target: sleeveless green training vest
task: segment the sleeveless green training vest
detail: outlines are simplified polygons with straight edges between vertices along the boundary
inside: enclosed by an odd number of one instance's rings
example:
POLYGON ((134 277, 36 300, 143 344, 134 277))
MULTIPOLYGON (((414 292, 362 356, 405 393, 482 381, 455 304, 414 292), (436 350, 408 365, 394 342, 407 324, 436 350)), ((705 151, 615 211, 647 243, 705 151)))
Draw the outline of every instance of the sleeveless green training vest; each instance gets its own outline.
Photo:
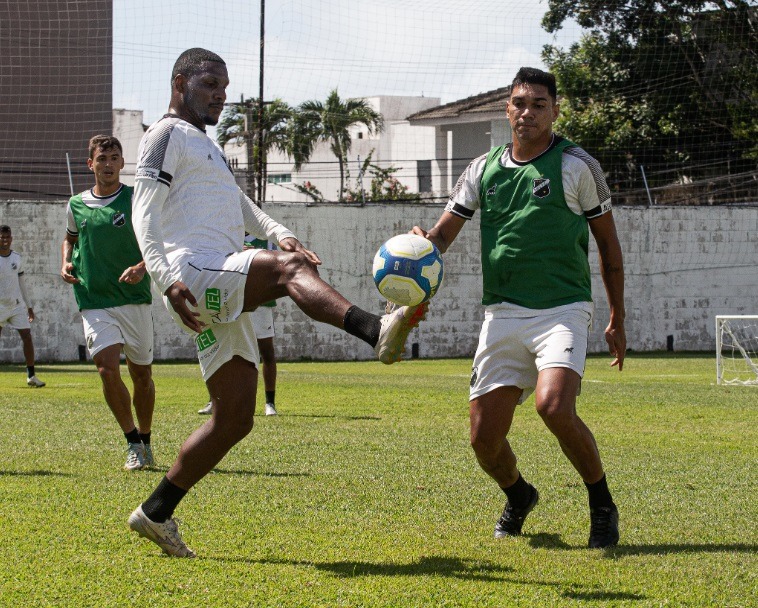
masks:
POLYGON ((135 285, 119 282, 119 278, 125 269, 140 262, 142 257, 132 226, 131 214, 132 188, 123 186, 121 191, 109 205, 99 208, 90 208, 83 202, 81 193, 70 199, 70 205, 79 233, 72 255, 73 273, 81 282, 73 285, 75 297, 80 310, 108 308, 130 304, 150 304, 152 300, 149 275, 135 285))
POLYGON ((488 154, 482 179, 480 196, 481 254, 483 277, 483 305, 507 302, 533 309, 544 309, 581 301, 591 301, 591 282, 588 258, 588 224, 586 218, 571 211, 565 201, 562 177, 562 155, 565 148, 576 144, 561 138, 554 147, 523 167, 504 168, 499 161, 506 146, 495 148, 488 154))

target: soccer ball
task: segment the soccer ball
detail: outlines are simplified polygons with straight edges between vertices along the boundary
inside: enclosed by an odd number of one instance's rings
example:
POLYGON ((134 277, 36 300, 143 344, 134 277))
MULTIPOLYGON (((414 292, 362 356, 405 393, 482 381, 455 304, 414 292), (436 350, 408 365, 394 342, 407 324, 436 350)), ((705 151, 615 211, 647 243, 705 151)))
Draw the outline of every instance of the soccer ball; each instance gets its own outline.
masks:
POLYGON ((414 306, 427 301, 434 296, 443 280, 443 261, 438 249, 431 241, 421 236, 409 233, 396 236, 385 242, 376 253, 373 263, 373 277, 379 291, 387 300, 403 306, 414 306))

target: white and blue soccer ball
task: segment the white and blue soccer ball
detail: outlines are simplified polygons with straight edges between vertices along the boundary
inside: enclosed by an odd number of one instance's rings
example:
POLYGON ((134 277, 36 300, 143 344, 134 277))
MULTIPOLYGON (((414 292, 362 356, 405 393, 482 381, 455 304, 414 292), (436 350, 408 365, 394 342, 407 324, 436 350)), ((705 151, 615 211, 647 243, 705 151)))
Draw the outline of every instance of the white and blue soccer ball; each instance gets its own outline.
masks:
POLYGON ((443 280, 443 261, 438 249, 431 241, 421 236, 409 233, 396 236, 385 242, 376 253, 373 263, 373 278, 380 293, 388 300, 402 306, 414 306, 427 301, 435 295, 443 280))

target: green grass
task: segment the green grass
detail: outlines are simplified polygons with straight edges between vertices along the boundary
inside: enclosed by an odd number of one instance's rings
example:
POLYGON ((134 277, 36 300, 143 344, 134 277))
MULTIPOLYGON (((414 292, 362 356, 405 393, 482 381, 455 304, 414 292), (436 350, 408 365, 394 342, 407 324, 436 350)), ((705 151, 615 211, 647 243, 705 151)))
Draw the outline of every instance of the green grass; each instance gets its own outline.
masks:
POLYGON ((196 363, 155 365, 158 404, 153 434, 159 466, 155 472, 122 472, 125 442, 104 402, 94 365, 37 365, 47 388, 27 389, 21 366, 0 366, 0 414, 3 450, 0 465, 0 606, 356 606, 598 606, 758 606, 758 506, 756 479, 758 387, 716 387, 713 356, 647 356, 631 353, 622 374, 608 367, 609 357, 590 358, 578 409, 598 440, 621 517, 621 545, 612 551, 588 550, 586 491, 528 401, 518 409, 511 436, 525 476, 541 490, 541 503, 528 520, 522 538, 495 540, 491 534, 505 497, 479 469, 468 444, 467 392, 469 360, 415 361, 388 367, 375 363, 279 363, 278 418, 256 417, 256 428, 184 499, 177 512, 186 542, 200 555, 195 561, 164 558, 157 547, 128 530, 125 519, 162 477, 184 438, 204 420, 194 412, 207 401, 196 363))

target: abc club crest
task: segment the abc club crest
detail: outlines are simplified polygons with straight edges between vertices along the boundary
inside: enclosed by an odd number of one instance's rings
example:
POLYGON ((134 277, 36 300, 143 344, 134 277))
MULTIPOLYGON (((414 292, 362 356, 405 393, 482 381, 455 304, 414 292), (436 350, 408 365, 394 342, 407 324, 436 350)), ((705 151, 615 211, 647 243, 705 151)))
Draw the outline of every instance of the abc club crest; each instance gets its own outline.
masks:
POLYGON ((533 187, 532 192, 535 197, 539 198, 543 198, 547 197, 550 193, 550 180, 547 178, 537 178, 533 180, 533 187))
POLYGON ((125 225, 125 214, 122 212, 117 212, 119 213, 115 213, 112 217, 112 221, 113 225, 117 227, 121 227, 125 225))

